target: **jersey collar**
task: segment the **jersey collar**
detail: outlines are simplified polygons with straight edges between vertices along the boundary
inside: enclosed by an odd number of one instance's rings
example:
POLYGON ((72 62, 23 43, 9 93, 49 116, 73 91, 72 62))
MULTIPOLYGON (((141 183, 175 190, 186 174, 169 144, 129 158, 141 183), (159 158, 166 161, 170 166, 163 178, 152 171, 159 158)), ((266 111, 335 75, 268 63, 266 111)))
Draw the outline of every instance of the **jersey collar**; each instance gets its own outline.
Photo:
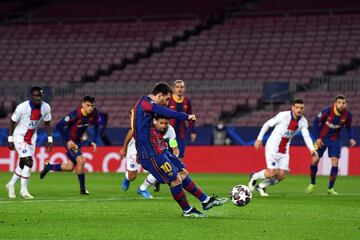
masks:
POLYGON ((180 100, 177 100, 177 97, 174 93, 173 97, 174 101, 178 103, 182 103, 184 99, 184 96, 181 97, 180 100))
POLYGON ((303 117, 301 116, 297 118, 295 118, 294 113, 291 111, 290 110, 291 114, 291 118, 298 122, 299 121, 301 121, 299 120, 303 117))
POLYGON ((334 113, 338 116, 342 115, 340 114, 342 113, 338 111, 335 104, 334 103, 333 110, 334 108, 334 113))
POLYGON ((85 117, 89 116, 83 111, 83 108, 80 108, 80 111, 84 117, 85 117))

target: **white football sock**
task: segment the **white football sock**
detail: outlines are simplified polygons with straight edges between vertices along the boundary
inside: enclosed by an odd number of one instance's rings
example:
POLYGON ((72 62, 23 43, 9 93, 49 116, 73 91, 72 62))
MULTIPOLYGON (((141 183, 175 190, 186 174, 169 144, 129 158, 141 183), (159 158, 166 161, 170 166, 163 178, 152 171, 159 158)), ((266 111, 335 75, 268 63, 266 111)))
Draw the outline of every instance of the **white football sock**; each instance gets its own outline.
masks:
POLYGON ((9 182, 9 185, 14 186, 19 179, 22 173, 22 168, 21 170, 20 166, 17 166, 11 179, 9 182))
POLYGON ((155 184, 156 180, 157 181, 155 177, 151 174, 149 174, 145 179, 143 183, 140 186, 140 190, 143 191, 147 190, 147 188, 155 184))
POLYGON ((129 175, 127 170, 125 173, 125 177, 128 181, 129 179, 129 175))
POLYGON ((265 170, 266 169, 262 170, 256 173, 252 176, 253 180, 264 179, 265 179, 265 170))
POLYGON ((274 185, 279 182, 276 178, 272 177, 274 178, 268 179, 266 179, 261 182, 260 182, 258 186, 261 188, 265 188, 269 186, 270 185, 274 185))
POLYGON ((27 186, 30 176, 31 171, 31 167, 30 169, 29 167, 25 165, 22 171, 21 178, 21 191, 19 192, 26 192, 28 191, 27 186))

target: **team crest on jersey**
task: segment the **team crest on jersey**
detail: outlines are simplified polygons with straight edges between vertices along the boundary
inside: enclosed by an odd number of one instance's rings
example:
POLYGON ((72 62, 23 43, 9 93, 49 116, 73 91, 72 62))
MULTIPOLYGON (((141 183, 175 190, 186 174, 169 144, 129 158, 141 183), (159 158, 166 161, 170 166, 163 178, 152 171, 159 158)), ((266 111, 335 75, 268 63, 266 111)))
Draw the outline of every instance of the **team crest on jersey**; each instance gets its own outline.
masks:
POLYGON ((65 122, 67 122, 71 119, 69 118, 71 117, 67 116, 64 118, 65 122))
POLYGON ((188 107, 188 105, 184 105, 183 110, 184 108, 185 113, 188 107))
POLYGON ((294 131, 288 130, 285 132, 285 136, 290 138, 292 135, 294 131))

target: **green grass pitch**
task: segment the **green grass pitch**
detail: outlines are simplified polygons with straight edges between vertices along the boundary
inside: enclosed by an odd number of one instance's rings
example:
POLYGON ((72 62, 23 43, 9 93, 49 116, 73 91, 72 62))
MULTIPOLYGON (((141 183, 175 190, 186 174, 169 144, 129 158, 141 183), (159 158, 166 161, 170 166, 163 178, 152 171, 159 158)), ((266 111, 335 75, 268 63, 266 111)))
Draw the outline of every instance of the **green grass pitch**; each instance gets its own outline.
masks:
MULTIPOLYGON (((92 195, 86 196, 79 195, 77 176, 73 173, 50 173, 44 180, 40 180, 38 174, 33 174, 29 186, 30 192, 35 196, 35 200, 23 200, 19 198, 19 182, 16 187, 17 199, 9 200, 5 191, 0 191, 0 239, 142 239, 198 239, 299 239, 303 240, 310 239, 360 239, 360 177, 337 177, 336 188, 340 196, 328 196, 326 192, 328 177, 319 177, 316 191, 310 195, 305 194, 304 190, 308 183, 308 176, 290 176, 283 182, 270 188, 268 192, 271 196, 263 199, 255 192, 251 203, 244 207, 236 207, 229 201, 223 206, 206 211, 208 218, 190 219, 181 217, 181 210, 171 197, 167 186, 162 185, 160 193, 153 193, 154 199, 146 200, 137 195, 136 189, 146 175, 141 174, 132 184, 127 192, 123 192, 120 187, 123 174, 86 174, 87 186, 92 195)), ((234 185, 247 183, 248 176, 229 174, 193 174, 192 177, 205 192, 225 197, 234 185)), ((1 172, 0 179, 3 189, 11 174, 1 172)), ((188 196, 190 203, 200 210, 201 204, 195 198, 188 196)))

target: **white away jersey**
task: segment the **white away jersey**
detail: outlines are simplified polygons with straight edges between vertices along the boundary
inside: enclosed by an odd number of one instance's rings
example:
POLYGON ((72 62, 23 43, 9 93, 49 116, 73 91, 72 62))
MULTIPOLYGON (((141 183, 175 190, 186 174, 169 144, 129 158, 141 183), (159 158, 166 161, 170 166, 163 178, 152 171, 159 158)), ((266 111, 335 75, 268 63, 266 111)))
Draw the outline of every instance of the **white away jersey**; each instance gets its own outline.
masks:
POLYGON ((279 113, 274 117, 266 122, 263 126, 261 130, 257 139, 262 140, 266 132, 270 127, 275 127, 266 143, 266 151, 272 151, 282 153, 288 153, 290 143, 292 138, 301 131, 303 137, 307 147, 310 151, 314 150, 313 142, 310 136, 308 129, 308 123, 305 117, 303 116, 299 119, 294 118, 291 111, 285 111, 279 113))
POLYGON ((42 121, 51 121, 51 109, 48 103, 42 102, 41 106, 37 107, 29 100, 18 105, 15 110, 11 117, 12 121, 16 122, 17 124, 13 134, 14 141, 24 141, 28 143, 28 144, 32 144, 36 142, 37 132, 38 127, 42 121))
POLYGON ((167 139, 171 141, 171 140, 175 140, 176 138, 176 134, 174 128, 169 124, 165 133, 163 136, 163 139, 166 140, 167 140, 167 139))

